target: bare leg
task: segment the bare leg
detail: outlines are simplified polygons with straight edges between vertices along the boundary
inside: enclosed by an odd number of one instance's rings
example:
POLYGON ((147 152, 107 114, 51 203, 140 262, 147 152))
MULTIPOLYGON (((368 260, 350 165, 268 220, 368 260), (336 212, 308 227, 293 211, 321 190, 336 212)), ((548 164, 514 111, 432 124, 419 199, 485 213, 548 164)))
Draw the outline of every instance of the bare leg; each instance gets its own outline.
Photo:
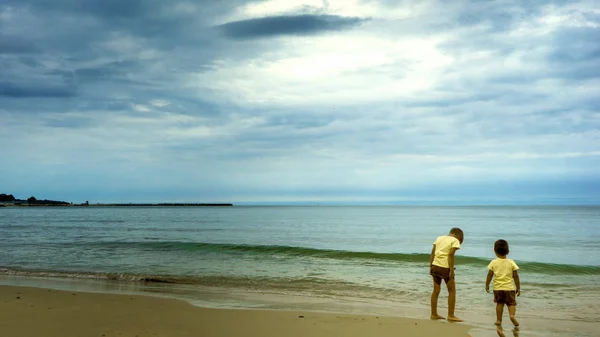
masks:
POLYGON ((494 324, 499 326, 502 324, 502 320, 504 304, 498 304, 500 303, 496 304, 496 311, 497 319, 495 323, 494 324))
POLYGON ((455 312, 456 294, 455 280, 454 279, 450 279, 448 283, 445 285, 447 285, 448 293, 448 321, 457 322, 462 322, 463 320, 455 316, 455 312))
POLYGON ((444 319, 444 317, 438 314, 437 310, 438 298, 441 290, 441 286, 435 283, 435 280, 433 283, 433 291, 431 297, 431 314, 430 318, 433 320, 444 319))
POLYGON ((511 321, 515 327, 519 327, 519 323, 516 318, 516 306, 512 305, 514 306, 508 306, 509 316, 511 321))

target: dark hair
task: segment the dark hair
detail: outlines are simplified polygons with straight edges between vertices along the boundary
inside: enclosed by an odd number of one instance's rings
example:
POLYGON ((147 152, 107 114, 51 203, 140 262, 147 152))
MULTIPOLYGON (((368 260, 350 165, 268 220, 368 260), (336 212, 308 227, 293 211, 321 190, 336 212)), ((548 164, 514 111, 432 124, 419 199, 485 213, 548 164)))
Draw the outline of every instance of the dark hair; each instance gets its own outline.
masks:
POLYGON ((505 240, 499 239, 501 240, 497 240, 494 245, 494 252, 497 254, 501 256, 504 256, 508 255, 509 251, 509 245, 507 241, 505 240))
POLYGON ((457 227, 453 228, 452 228, 449 233, 450 234, 454 235, 459 241, 461 245, 463 243, 464 237, 463 231, 459 228, 455 228, 457 227))
POLYGON ((453 228, 452 228, 449 233, 455 235, 462 237, 464 236, 463 231, 459 228, 455 228, 457 227, 453 228))

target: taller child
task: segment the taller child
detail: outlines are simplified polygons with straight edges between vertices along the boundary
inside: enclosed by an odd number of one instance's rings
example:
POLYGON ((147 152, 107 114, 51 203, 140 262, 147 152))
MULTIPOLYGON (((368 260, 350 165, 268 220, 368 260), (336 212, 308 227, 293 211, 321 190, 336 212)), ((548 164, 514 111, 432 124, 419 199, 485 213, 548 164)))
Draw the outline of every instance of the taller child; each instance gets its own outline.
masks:
POLYGON ((448 293, 448 321, 459 322, 463 320, 455 316, 456 291, 454 273, 455 252, 459 249, 463 241, 464 237, 463 231, 459 228, 452 228, 448 235, 439 236, 434 242, 430 257, 430 274, 433 278, 433 291, 431 297, 431 314, 430 318, 434 320, 445 318, 437 313, 438 298, 441 290, 442 279, 446 284, 448 293))

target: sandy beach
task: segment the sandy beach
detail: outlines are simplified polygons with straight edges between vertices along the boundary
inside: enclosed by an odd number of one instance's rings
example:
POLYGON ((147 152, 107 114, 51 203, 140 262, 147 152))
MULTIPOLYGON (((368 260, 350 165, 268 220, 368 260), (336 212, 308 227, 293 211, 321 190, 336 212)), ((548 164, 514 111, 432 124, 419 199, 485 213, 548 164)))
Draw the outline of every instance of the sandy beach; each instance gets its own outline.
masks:
POLYGON ((231 337, 242 336, 246 337, 315 336, 374 336, 436 336, 461 337, 468 336, 469 325, 403 318, 288 311, 217 309, 200 308, 179 300, 138 296, 62 291, 46 289, 6 286, 0 286, 0 330, 4 336, 23 337, 55 336, 68 337, 96 336, 101 337, 167 337, 182 336, 231 337))

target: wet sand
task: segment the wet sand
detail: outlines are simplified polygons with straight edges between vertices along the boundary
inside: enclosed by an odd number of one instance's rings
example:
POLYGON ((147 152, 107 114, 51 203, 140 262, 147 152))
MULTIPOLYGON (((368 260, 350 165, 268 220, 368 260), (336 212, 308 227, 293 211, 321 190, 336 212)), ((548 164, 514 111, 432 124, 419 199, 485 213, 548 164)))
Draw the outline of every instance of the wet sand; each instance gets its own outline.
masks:
POLYGON ((336 314, 278 310, 209 309, 197 307, 180 300, 142 296, 62 291, 48 289, 5 286, 0 286, 0 331, 3 336, 26 337, 70 337, 96 336, 101 337, 174 337, 178 336, 251 337, 309 336, 313 337, 346 336, 353 337, 374 336, 402 336, 407 337, 427 336, 466 337, 469 326, 465 324, 454 324, 445 322, 394 317, 336 314))

